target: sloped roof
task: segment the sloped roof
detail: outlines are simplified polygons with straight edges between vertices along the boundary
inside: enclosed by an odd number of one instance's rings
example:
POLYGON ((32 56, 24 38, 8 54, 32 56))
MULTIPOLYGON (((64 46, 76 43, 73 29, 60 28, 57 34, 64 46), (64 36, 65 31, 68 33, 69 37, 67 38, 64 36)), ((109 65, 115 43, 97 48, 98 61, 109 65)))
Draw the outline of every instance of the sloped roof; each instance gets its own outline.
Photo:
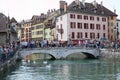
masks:
POLYGON ((33 15, 31 19, 31 20, 34 19, 39 18, 41 17, 37 15, 33 15))
POLYGON ((96 15, 109 16, 117 16, 117 14, 116 14, 105 7, 100 4, 99 5, 96 1, 96 3, 97 6, 95 6, 91 3, 87 3, 85 2, 84 6, 82 2, 80 2, 79 6, 74 0, 67 8, 67 12, 70 12, 83 13, 89 14, 93 15, 91 14, 96 15))
POLYGON ((16 18, 12 18, 10 21, 10 23, 14 23, 13 22, 17 23, 18 22, 14 19, 16 18))
POLYGON ((6 28, 7 25, 6 25, 8 22, 9 21, 7 16, 6 16, 2 13, 0 13, 0 32, 6 32, 6 30, 7 26, 6 28))

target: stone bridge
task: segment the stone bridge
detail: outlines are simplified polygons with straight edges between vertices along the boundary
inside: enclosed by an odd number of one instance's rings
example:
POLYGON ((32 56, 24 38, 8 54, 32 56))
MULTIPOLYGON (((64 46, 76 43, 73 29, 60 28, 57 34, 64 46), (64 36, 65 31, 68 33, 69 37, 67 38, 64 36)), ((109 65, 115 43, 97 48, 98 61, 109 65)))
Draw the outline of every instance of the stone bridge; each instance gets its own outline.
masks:
POLYGON ((28 55, 38 53, 43 54, 47 54, 51 56, 53 57, 51 58, 58 59, 64 59, 68 56, 72 54, 77 54, 75 53, 79 54, 83 53, 84 54, 89 58, 98 58, 100 55, 100 50, 95 48, 75 48, 77 47, 73 48, 72 47, 70 48, 66 47, 68 48, 59 47, 61 48, 39 48, 27 49, 23 49, 20 51, 19 52, 20 54, 19 55, 23 58, 28 55))

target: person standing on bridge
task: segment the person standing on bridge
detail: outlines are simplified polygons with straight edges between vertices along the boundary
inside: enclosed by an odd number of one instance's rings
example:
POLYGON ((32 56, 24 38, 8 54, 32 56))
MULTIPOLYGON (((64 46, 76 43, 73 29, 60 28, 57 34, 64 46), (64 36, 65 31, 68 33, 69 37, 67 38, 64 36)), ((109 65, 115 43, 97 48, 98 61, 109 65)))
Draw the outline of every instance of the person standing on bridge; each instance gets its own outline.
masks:
POLYGON ((88 40, 85 40, 85 48, 89 47, 88 46, 88 40))

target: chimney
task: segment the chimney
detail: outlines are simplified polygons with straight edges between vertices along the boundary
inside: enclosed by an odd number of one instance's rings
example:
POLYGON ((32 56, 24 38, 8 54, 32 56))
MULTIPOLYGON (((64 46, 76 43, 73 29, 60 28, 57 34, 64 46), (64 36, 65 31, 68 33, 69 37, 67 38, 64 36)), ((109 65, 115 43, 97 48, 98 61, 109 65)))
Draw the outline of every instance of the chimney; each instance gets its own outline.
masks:
POLYGON ((103 6, 103 1, 101 1, 101 6, 103 6))
POLYGON ((66 2, 61 0, 60 1, 60 10, 64 10, 64 6, 66 2))
POLYGON ((64 12, 68 11, 67 10, 67 3, 65 3, 64 6, 64 12))
POLYGON ((97 4, 96 0, 94 0, 93 5, 96 9, 97 8, 97 4))
POLYGON ((53 9, 51 9, 51 13, 53 13, 53 9))
POLYGON ((79 4, 79 0, 75 0, 75 2, 78 6, 79 4))
POLYGON ((76 6, 80 6, 80 1, 79 0, 75 0, 75 3, 78 5, 76 6))
POLYGON ((85 5, 85 0, 82 0, 82 3, 84 7, 85 5))
POLYGON ((114 9, 114 13, 116 13, 116 9, 114 9))

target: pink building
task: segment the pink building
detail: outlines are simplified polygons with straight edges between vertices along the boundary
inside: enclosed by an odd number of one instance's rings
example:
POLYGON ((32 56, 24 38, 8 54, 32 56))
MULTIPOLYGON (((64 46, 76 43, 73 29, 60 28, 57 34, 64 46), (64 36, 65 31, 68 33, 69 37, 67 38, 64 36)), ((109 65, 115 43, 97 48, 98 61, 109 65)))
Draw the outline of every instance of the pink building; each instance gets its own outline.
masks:
POLYGON ((68 6, 66 2, 64 1, 60 1, 60 14, 57 18, 56 26, 57 32, 56 31, 57 35, 59 41, 67 41, 71 39, 71 40, 75 41, 79 42, 77 41, 88 39, 93 40, 97 39, 104 38, 108 39, 108 19, 109 13, 115 15, 117 15, 106 8, 101 4, 99 4, 95 1, 92 3, 88 3, 84 2, 84 0, 82 2, 78 0, 76 0, 74 1, 68 6))

